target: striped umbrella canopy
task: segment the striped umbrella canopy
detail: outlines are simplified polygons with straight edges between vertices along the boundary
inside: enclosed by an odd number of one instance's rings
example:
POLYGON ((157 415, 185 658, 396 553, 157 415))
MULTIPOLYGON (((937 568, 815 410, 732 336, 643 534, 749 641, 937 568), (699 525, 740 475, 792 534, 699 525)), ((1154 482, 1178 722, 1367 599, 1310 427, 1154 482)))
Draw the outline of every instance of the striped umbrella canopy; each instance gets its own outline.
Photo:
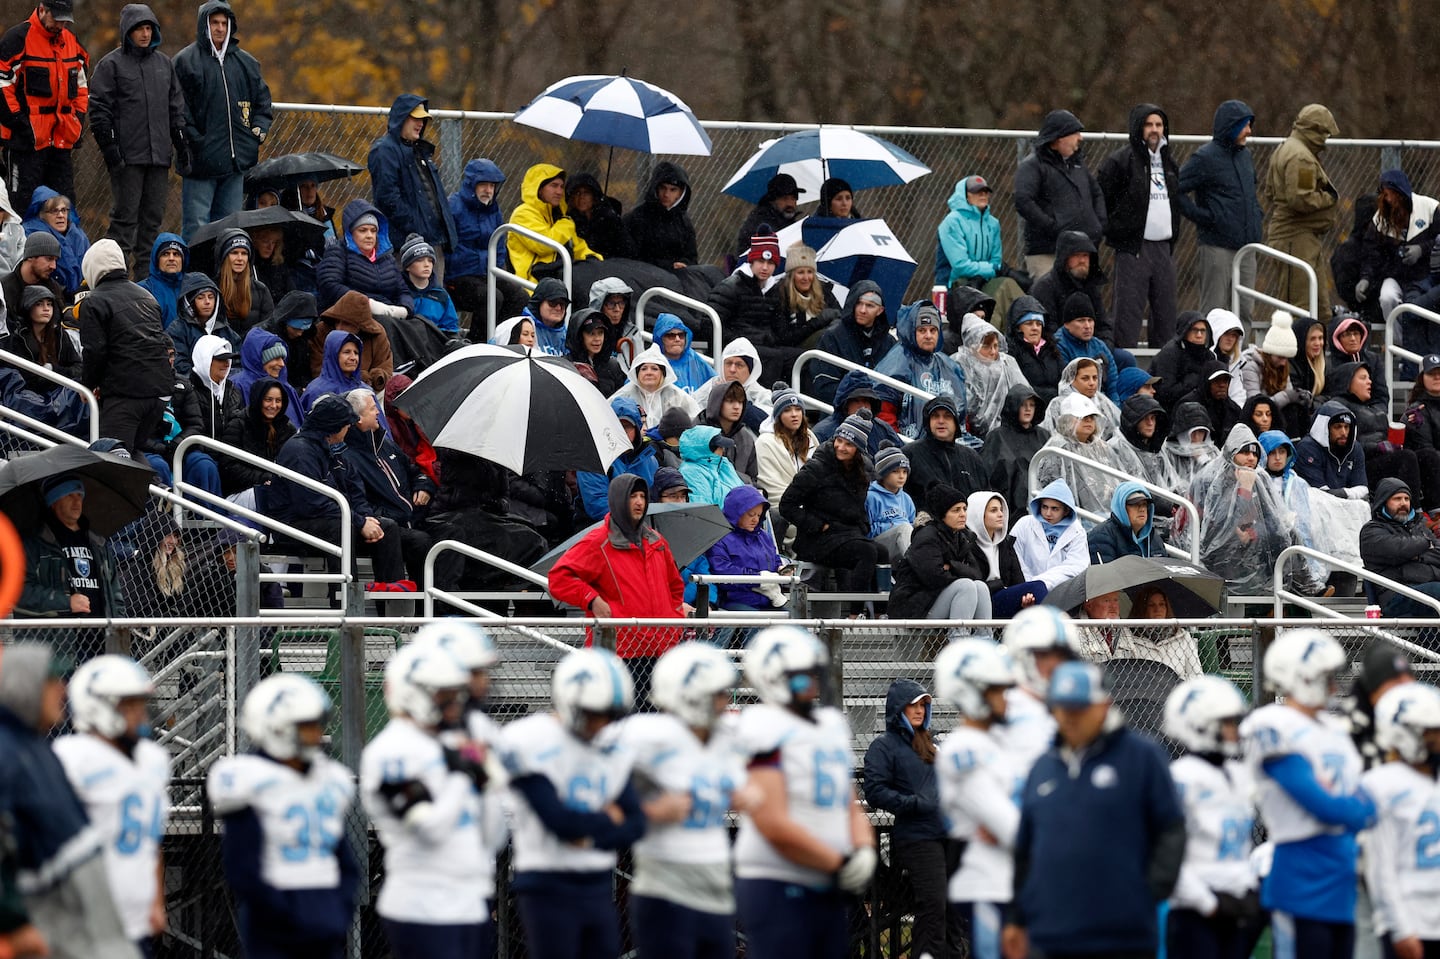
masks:
POLYGON ((728 181, 721 192, 753 203, 760 202, 766 193, 768 182, 779 173, 792 175, 806 200, 815 199, 824 180, 834 177, 846 180, 854 191, 905 184, 930 173, 930 169, 910 153, 883 139, 845 126, 823 125, 817 129, 799 131, 764 143, 728 181))
POLYGON ((503 466, 516 473, 569 469, 605 473, 616 458, 631 448, 625 432, 605 397, 564 358, 544 355, 518 347, 477 344, 457 350, 426 369, 397 399, 395 405, 409 414, 435 446, 465 452, 503 466))
POLYGON ((650 154, 710 155, 712 147, 710 138, 686 104, 675 95, 655 85, 629 76, 572 76, 550 86, 514 116, 515 121, 574 140, 620 147, 650 154))

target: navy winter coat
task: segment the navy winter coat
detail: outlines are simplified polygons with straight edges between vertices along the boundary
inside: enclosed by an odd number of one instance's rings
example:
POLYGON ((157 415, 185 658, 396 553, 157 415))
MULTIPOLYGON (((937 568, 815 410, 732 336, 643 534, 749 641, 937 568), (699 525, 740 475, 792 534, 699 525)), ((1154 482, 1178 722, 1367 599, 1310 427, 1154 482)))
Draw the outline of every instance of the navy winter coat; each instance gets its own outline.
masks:
POLYGON ((1108 222, 1104 199, 1098 183, 1085 164, 1082 149, 1063 159, 1049 144, 1059 138, 1082 129, 1077 119, 1067 111, 1057 110, 1046 116, 1030 153, 1017 166, 1014 183, 1015 207, 1024 224, 1024 255, 1041 255, 1055 252, 1057 237, 1066 230, 1082 231, 1097 245, 1108 222))
MULTIPOLYGON (((322 482, 343 494, 349 503, 352 526, 357 534, 367 518, 376 513, 369 504, 359 476, 349 467, 343 454, 331 451, 322 434, 307 426, 284 444, 275 460, 277 464, 311 479, 322 482)), ((264 510, 282 522, 332 520, 338 525, 340 514, 339 505, 328 496, 291 482, 278 475, 269 487, 265 487, 264 510)))
POLYGON ((402 528, 411 526, 414 519, 413 494, 420 491, 433 495, 438 488, 420 468, 396 446, 383 429, 366 433, 353 426, 347 433, 344 459, 348 468, 360 481, 377 515, 395 520, 402 528), (388 467, 388 472, 380 466, 382 459, 388 467))
MULTIPOLYGON (((841 316, 822 332, 816 348, 875 370, 890 350, 898 346, 896 339, 890 335, 890 321, 887 313, 881 312, 868 330, 860 328, 854 318, 855 306, 862 294, 869 292, 884 296, 878 284, 869 280, 862 280, 851 287, 841 316)), ((814 362, 807 367, 807 394, 830 403, 845 371, 822 362, 814 362)))
POLYGON ((197 8, 196 41, 183 48, 174 58, 174 69, 186 102, 186 133, 192 153, 189 176, 197 178, 219 178, 248 170, 257 163, 261 137, 269 131, 273 119, 271 95, 257 60, 238 46, 238 23, 230 5, 222 0, 208 0, 197 8), (223 12, 230 17, 230 30, 223 62, 216 56, 209 37, 208 18, 212 13, 223 12))
MULTIPOLYGON (((895 816, 892 838, 897 841, 941 840, 947 835, 939 810, 938 787, 934 766, 921 760, 912 747, 914 731, 903 714, 904 707, 926 691, 919 683, 909 679, 897 679, 891 685, 887 693, 885 712, 886 727, 884 733, 872 741, 866 753, 863 770, 863 790, 866 800, 872 807, 890 812, 895 816)), ((931 709, 927 701, 922 729, 930 729, 931 709)))
POLYGON ((1158 944, 1156 905, 1172 891, 1184 850, 1184 817, 1164 752, 1150 739, 1121 727, 1105 733, 1080 754, 1072 769, 1055 745, 1034 764, 1023 790, 1020 823, 1014 851, 1016 863, 1013 921, 1026 928, 1032 948, 1047 953, 1153 953, 1158 944))
MULTIPOLYGON (((491 235, 505 221, 499 198, 500 188, 506 178, 498 166, 488 158, 476 158, 465 165, 461 189, 448 197, 448 207, 456 228, 458 244, 446 257, 446 277, 474 276, 485 277, 488 266, 488 245, 491 235), (475 186, 482 182, 496 183, 496 193, 489 204, 481 204, 475 196, 475 186)), ((502 242, 498 244, 497 256, 500 267, 509 268, 508 245, 502 242)))
POLYGON ((400 305, 414 313, 414 302, 393 253, 391 228, 386 216, 374 205, 362 199, 349 201, 342 213, 342 233, 329 240, 317 269, 319 289, 318 303, 322 311, 330 308, 347 292, 355 290, 370 298, 392 305, 400 305), (354 222, 367 213, 375 214, 379 222, 378 243, 373 261, 358 250, 351 235, 354 222))
POLYGON ((415 107, 429 105, 427 100, 414 94, 402 94, 394 101, 389 114, 387 133, 375 141, 369 152, 367 163, 376 205, 388 218, 394 236, 401 240, 413 233, 420 234, 441 253, 448 253, 457 247, 456 225, 452 217, 438 169, 433 160, 435 145, 424 139, 424 126, 418 139, 412 143, 405 142, 400 135, 403 124, 415 107))
POLYGON ((1254 111, 1241 100, 1228 100, 1219 105, 1214 116, 1211 142, 1200 147, 1181 168, 1178 181, 1182 211, 1197 225, 1197 239, 1200 244, 1234 250, 1262 239, 1262 213, 1258 200, 1253 159, 1247 147, 1236 143, 1236 137, 1246 124, 1254 121, 1254 111))

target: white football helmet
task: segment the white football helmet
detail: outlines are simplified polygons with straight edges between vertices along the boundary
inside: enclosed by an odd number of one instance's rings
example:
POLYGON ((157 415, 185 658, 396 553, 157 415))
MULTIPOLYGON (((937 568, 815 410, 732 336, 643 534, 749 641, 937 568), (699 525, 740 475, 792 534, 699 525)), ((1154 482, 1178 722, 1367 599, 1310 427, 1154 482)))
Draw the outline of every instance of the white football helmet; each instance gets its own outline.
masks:
POLYGON ((86 662, 76 670, 68 685, 68 696, 73 724, 77 730, 92 733, 108 740, 118 740, 134 734, 117 709, 121 699, 154 696, 155 686, 148 673, 135 660, 119 655, 102 655, 86 662))
POLYGON ((384 691, 386 705, 391 714, 407 716, 423 727, 434 728, 441 724, 443 709, 437 700, 441 693, 449 691, 460 695, 469 686, 469 671, 439 642, 410 643, 386 663, 384 691))
POLYGON ((244 701, 242 712, 242 727, 254 744, 274 759, 283 761, 293 759, 308 761, 317 753, 316 747, 302 745, 296 728, 302 724, 327 721, 331 708, 330 698, 312 679, 298 673, 279 673, 258 683, 244 701))
POLYGON ((1200 754, 1220 754, 1234 759, 1240 755, 1240 743, 1223 740, 1222 725, 1227 720, 1238 722, 1247 711, 1248 707, 1243 695, 1233 683, 1219 676, 1200 675, 1183 682, 1170 693, 1165 703, 1163 729, 1165 734, 1192 752, 1200 754))
POLYGON ((809 677, 817 673, 822 674, 829 661, 828 652, 822 642, 806 629, 787 625, 766 627, 751 638, 744 653, 744 676, 763 702, 806 712, 814 705, 814 701, 798 701, 795 696, 809 686, 809 677))
POLYGON ((991 641, 979 639, 964 639, 949 643, 935 659, 935 687, 938 698, 957 707, 963 716, 977 720, 996 718, 985 700, 985 691, 995 687, 1013 687, 1016 682, 1016 662, 1005 648, 991 641))
POLYGON ((1021 683, 1034 694, 1043 698, 1048 692, 1048 680, 1041 675, 1034 659, 1035 652, 1042 650, 1061 650, 1070 658, 1076 658, 1080 644, 1077 628, 1067 614, 1055 607, 1043 605, 1033 605, 1018 612, 1004 629, 1002 643, 1019 666, 1021 683))
POLYGON ((585 738, 586 718, 592 715, 602 715, 617 719, 629 713, 634 707, 634 683, 627 666, 614 653, 598 648, 581 648, 566 654, 558 663, 552 678, 552 703, 563 724, 576 735, 585 738))
POLYGON ((1375 743, 1383 750, 1393 750, 1403 762, 1419 763, 1428 761, 1431 754, 1424 741, 1426 730, 1440 729, 1440 690, 1427 684, 1412 682, 1399 685, 1386 692, 1375 706, 1375 743))
POLYGON ((467 670, 491 669, 500 659, 498 649, 492 637, 482 628, 465 620, 450 618, 431 622, 417 631, 412 641, 412 645, 435 643, 444 648, 467 670))
POLYGON ((1305 707, 1319 709, 1326 705, 1335 676, 1346 664, 1346 656, 1340 644, 1324 632, 1310 627, 1285 630, 1270 646, 1264 656, 1263 665, 1266 684, 1277 693, 1305 707))
POLYGON ((662 655, 654 667, 651 682, 651 700, 658 707, 674 715, 688 726, 698 729, 711 729, 718 714, 714 703, 716 696, 733 688, 738 683, 738 673, 726 652, 708 644, 692 641, 679 644, 662 655))

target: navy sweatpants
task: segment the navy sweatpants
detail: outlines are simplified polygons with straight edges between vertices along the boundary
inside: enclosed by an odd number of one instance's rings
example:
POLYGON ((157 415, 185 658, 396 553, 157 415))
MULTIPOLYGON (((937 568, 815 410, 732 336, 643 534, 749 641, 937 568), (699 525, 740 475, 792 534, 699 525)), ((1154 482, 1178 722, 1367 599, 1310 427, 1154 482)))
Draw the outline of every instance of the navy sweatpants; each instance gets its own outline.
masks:
POLYGON ((381 919, 393 959, 487 959, 494 953, 494 939, 493 924, 489 922, 468 924, 427 924, 381 919))
POLYGON ((1355 930, 1353 924, 1326 922, 1298 917, 1277 910, 1271 913, 1271 920, 1274 946, 1273 959, 1354 959, 1355 930))
POLYGON ((673 902, 655 897, 631 895, 630 900, 630 930, 639 959, 733 959, 736 953, 735 916, 691 909, 673 902))
POLYGON ((834 959, 848 955, 848 918, 849 898, 839 891, 816 891, 797 884, 764 879, 737 879, 735 884, 738 918, 747 943, 746 959, 834 959))
POLYGON ((517 893, 517 904, 525 934, 528 954, 532 959, 606 959, 620 955, 620 930, 610 884, 605 882, 581 893, 572 888, 558 896, 553 890, 533 889, 517 893))

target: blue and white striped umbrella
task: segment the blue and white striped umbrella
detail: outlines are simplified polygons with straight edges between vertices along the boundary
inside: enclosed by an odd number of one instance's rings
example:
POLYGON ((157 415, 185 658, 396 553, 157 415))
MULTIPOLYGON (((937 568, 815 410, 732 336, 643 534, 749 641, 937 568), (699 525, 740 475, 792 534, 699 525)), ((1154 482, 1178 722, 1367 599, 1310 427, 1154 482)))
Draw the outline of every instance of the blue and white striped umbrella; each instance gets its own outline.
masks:
POLYGON ((864 278, 880 285, 886 308, 893 320, 916 268, 916 263, 883 219, 852 220, 835 218, 806 217, 799 222, 786 227, 777 234, 783 252, 794 243, 802 241, 816 249, 816 272, 834 284, 834 294, 839 302, 845 303, 850 287, 864 278))
POLYGON ((711 140, 685 102, 664 89, 638 79, 621 76, 575 76, 554 83, 515 115, 515 121, 573 140, 615 146, 646 153, 709 156, 712 148, 711 140))
POLYGON ((731 177, 721 192, 754 203, 765 195, 767 182, 777 174, 785 173, 794 177, 798 187, 806 191, 802 199, 814 200, 824 180, 834 177, 847 181, 854 190, 900 185, 930 173, 930 169, 906 151, 887 141, 845 126, 823 125, 816 130, 805 130, 762 143, 758 151, 731 177))

